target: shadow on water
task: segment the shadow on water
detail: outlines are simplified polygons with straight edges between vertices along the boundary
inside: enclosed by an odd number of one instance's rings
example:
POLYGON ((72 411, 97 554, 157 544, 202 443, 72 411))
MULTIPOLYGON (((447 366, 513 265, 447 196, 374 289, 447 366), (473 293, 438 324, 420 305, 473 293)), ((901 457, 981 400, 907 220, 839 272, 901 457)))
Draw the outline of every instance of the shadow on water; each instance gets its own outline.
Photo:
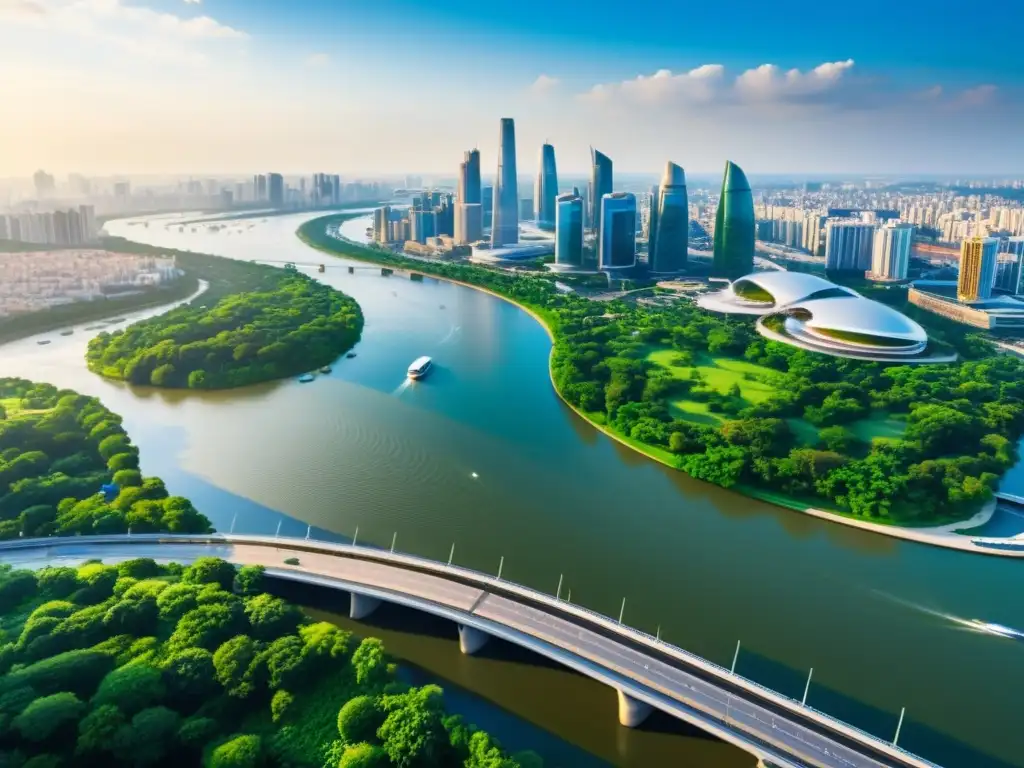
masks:
MULTIPOLYGON (((912 712, 908 712, 904 719, 899 738, 899 746, 913 753, 934 760, 940 764, 968 765, 972 768, 1015 768, 1014 764, 980 752, 974 748, 914 720, 912 712)), ((882 739, 891 741, 896 732, 897 720, 893 714, 851 698, 831 688, 814 683, 813 676, 807 698, 807 705, 882 739)), ((798 671, 756 653, 741 650, 736 667, 737 673, 798 701, 802 699, 808 676, 808 671, 798 671)))

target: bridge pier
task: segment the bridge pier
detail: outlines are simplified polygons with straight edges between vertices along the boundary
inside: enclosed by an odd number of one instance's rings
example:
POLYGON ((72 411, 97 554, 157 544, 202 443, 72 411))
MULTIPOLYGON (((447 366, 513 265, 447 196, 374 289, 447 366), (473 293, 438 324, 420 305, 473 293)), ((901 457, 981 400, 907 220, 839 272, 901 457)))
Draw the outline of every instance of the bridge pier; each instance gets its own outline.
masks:
POLYGON ((618 716, 620 724, 626 727, 633 728, 638 727, 648 717, 652 710, 651 705, 633 698, 626 694, 622 691, 617 689, 618 705, 618 716))
POLYGON ((360 620, 372 614, 379 606, 381 601, 379 599, 352 592, 350 595, 350 618, 354 620, 360 620))
POLYGON ((458 629, 460 650, 463 654, 472 655, 478 652, 490 639, 490 635, 480 630, 473 627, 459 624, 458 629))

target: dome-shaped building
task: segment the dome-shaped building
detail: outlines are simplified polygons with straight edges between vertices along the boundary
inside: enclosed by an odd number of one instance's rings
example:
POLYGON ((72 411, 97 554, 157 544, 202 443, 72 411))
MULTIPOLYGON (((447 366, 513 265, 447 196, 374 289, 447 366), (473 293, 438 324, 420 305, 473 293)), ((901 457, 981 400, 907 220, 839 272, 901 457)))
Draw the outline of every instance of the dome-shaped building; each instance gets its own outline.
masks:
POLYGON ((758 315, 757 330, 764 337, 811 351, 836 356, 879 362, 902 363, 933 363, 954 361, 957 356, 928 354, 928 335, 919 324, 891 307, 866 298, 855 291, 812 274, 782 271, 751 273, 734 281, 723 290, 703 295, 697 301, 698 305, 710 311, 722 313, 758 315))

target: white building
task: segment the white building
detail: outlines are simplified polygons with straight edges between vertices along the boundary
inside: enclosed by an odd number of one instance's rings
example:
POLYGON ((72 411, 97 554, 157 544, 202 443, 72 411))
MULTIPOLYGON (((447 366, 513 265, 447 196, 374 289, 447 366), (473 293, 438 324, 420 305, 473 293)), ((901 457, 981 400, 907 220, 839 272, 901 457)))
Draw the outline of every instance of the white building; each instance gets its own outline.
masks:
POLYGON ((870 280, 883 281, 898 281, 907 279, 911 249, 915 230, 912 224, 889 222, 874 233, 871 268, 867 276, 870 280))
POLYGON ((864 272, 871 268, 872 258, 873 239, 876 228, 874 224, 850 219, 830 219, 826 224, 825 268, 829 271, 864 272))

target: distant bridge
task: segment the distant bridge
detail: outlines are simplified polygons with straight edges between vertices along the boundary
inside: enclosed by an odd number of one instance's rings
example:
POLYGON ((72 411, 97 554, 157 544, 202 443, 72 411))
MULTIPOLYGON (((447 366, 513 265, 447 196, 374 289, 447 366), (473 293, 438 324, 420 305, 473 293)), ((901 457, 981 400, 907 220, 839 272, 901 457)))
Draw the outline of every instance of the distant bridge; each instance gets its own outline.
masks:
POLYGON ((462 652, 473 654, 492 637, 498 637, 556 661, 617 690, 619 723, 632 728, 640 724, 654 708, 664 711, 750 753, 767 765, 791 768, 939 768, 933 764, 896 746, 900 726, 892 743, 873 736, 625 624, 550 595, 500 578, 464 568, 386 550, 303 539, 232 535, 125 535, 34 539, 0 542, 0 556, 8 563, 38 564, 67 559, 122 559, 145 556, 165 561, 190 562, 201 556, 217 556, 234 563, 262 565, 272 577, 328 587, 351 593, 350 616, 362 620, 384 601, 412 607, 456 622, 462 652), (296 557, 296 566, 284 561, 296 557))
POLYGON ((252 263, 272 265, 279 265, 309 268, 324 271, 328 269, 337 269, 346 270, 349 274, 358 271, 369 271, 378 272, 382 275, 388 276, 393 274, 405 277, 416 278, 423 278, 424 274, 413 270, 394 267, 389 267, 370 264, 350 264, 330 260, 326 262, 305 262, 284 260, 256 259, 252 263))

